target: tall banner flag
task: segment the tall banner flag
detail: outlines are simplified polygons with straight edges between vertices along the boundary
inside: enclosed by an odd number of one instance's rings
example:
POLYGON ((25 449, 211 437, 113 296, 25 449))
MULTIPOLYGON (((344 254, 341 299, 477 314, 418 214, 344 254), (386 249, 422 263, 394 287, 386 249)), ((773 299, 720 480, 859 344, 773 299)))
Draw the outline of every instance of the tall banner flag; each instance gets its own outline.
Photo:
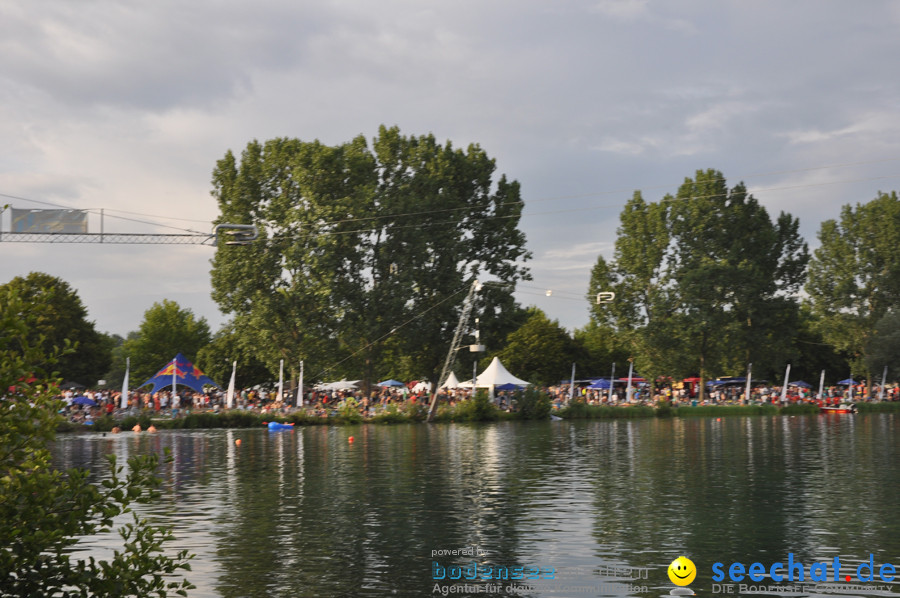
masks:
POLYGON ((633 363, 633 361, 629 360, 629 369, 627 382, 626 395, 626 401, 631 403, 632 387, 633 363))
POLYGON ((304 362, 301 360, 300 365, 299 382, 296 406, 301 408, 303 405, 304 369, 304 362))
POLYGON ((574 393, 575 379, 575 375, 576 363, 573 362, 572 366, 572 370, 570 384, 568 401, 571 403, 573 399, 574 393))
POLYGON ((227 391, 226 398, 226 409, 232 409, 234 400, 235 389, 236 371, 236 360, 233 363, 233 369, 227 391))
POLYGON ((280 361, 279 381, 278 386, 278 390, 276 402, 281 403, 283 400, 283 387, 284 365, 284 361, 282 358, 280 361))
POLYGON ((615 375, 615 361, 612 364, 612 370, 610 380, 610 384, 608 396, 608 402, 611 403, 613 402, 613 394, 615 375))
POLYGON ((152 383, 153 387, 150 392, 154 393, 160 388, 164 388, 170 385, 174 386, 178 384, 189 387, 196 392, 203 392, 203 386, 209 386, 220 387, 180 353, 167 364, 153 377, 139 386, 139 388, 152 383))
POLYGON ((750 404, 751 398, 752 369, 752 363, 748 363, 747 377, 745 391, 745 404, 750 404))
POLYGON ((128 408, 129 382, 130 358, 126 358, 126 372, 124 377, 120 406, 122 410, 128 408))
POLYGON ((792 365, 788 364, 786 370, 783 386, 780 399, 783 405, 786 401, 788 382, 789 381, 791 366, 792 365))
POLYGON ((824 369, 821 371, 819 384, 818 399, 821 400, 824 398, 823 390, 824 392, 824 385, 825 371, 824 369))

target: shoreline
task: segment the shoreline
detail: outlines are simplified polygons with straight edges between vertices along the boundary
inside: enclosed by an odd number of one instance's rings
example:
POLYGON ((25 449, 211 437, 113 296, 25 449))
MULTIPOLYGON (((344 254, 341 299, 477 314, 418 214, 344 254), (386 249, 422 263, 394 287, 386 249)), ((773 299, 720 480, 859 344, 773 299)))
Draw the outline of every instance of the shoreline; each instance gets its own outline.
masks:
MULTIPOLYGON (((420 406, 411 408, 405 407, 387 410, 372 417, 363 417, 359 412, 342 410, 324 417, 305 411, 297 411, 285 414, 265 413, 242 410, 190 412, 174 417, 160 417, 157 412, 146 410, 141 412, 102 417, 90 425, 63 421, 56 429, 61 433, 85 431, 110 432, 115 426, 126 431, 137 425, 146 430, 151 424, 158 429, 242 429, 263 427, 270 422, 302 426, 330 425, 335 426, 367 424, 381 425, 426 423, 427 411, 420 406)), ((432 423, 467 423, 501 421, 549 421, 551 413, 563 421, 661 418, 682 417, 777 416, 820 415, 819 406, 812 404, 796 404, 783 407, 768 404, 754 405, 714 405, 674 407, 668 404, 652 407, 643 405, 625 406, 591 405, 578 403, 547 413, 545 417, 528 417, 520 412, 491 411, 474 413, 470 410, 441 409, 432 423)), ((859 413, 900 413, 900 402, 856 402, 859 413)), ((835 417, 855 417, 849 414, 835 417)))

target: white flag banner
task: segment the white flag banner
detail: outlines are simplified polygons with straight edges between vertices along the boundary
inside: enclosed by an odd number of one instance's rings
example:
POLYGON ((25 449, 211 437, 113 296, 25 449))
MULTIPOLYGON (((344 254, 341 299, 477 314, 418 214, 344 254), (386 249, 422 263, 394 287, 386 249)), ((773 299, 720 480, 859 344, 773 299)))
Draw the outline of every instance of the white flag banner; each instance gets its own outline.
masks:
POLYGON ((279 381, 278 385, 277 402, 282 404, 283 398, 283 386, 284 366, 284 362, 283 358, 280 362, 279 381))
POLYGON ((791 366, 789 363, 787 366, 781 394, 780 399, 783 404, 786 403, 787 391, 789 381, 791 366))
POLYGON ((236 360, 233 363, 233 369, 227 391, 226 396, 226 408, 229 409, 233 408, 234 400, 235 389, 236 367, 236 360))
POLYGON ((300 363, 299 381, 297 397, 296 402, 297 407, 303 407, 303 398, 304 376, 304 363, 302 360, 300 363))
POLYGON ((120 408, 125 409, 128 407, 129 388, 129 378, 130 362, 130 358, 126 358, 126 370, 124 378, 120 404, 120 408))

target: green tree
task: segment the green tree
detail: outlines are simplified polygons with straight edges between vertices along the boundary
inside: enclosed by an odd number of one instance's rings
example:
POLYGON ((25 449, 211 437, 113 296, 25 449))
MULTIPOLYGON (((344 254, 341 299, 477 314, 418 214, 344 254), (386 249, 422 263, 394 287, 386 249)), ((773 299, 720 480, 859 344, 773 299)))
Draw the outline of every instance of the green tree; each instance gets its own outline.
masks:
POLYGON ((900 370, 900 309, 893 309, 884 315, 877 323, 873 334, 866 347, 866 364, 870 372, 880 373, 886 366, 895 380, 900 370))
POLYGON ((528 318, 522 326, 508 335, 506 346, 496 354, 508 369, 517 376, 540 386, 547 386, 558 383, 567 377, 576 355, 576 345, 566 330, 559 325, 558 321, 549 319, 543 311, 537 308, 530 308, 528 318))
POLYGON ((900 201, 896 192, 880 193, 875 199, 865 204, 844 205, 839 220, 828 220, 822 223, 818 236, 821 246, 816 249, 809 267, 809 279, 806 286, 814 314, 818 317, 824 338, 838 350, 846 353, 850 357, 854 374, 865 374, 871 379, 867 363, 868 350, 878 322, 892 309, 900 305, 900 220, 900 201))
POLYGON ((210 342, 211 338, 209 327, 204 317, 197 319, 191 309, 182 309, 175 301, 164 300, 159 303, 155 303, 144 314, 144 318, 135 337, 130 336, 123 344, 123 355, 131 359, 131 369, 130 380, 140 383, 150 378, 180 352, 190 359, 195 359, 199 351, 210 342))
POLYGON ((465 294, 474 279, 485 276, 510 284, 526 275, 524 237, 517 227, 522 208, 518 183, 503 176, 493 182, 494 163, 477 144, 464 151, 438 143, 433 136, 405 137, 397 129, 381 127, 370 148, 363 136, 336 147, 293 139, 274 139, 264 143, 250 142, 238 162, 230 152, 218 163, 212 178, 220 211, 219 222, 255 223, 262 233, 249 247, 219 246, 212 264, 213 298, 258 349, 262 361, 274 369, 281 358, 294 365, 303 359, 309 370, 325 377, 362 376, 371 381, 383 369, 387 348, 392 361, 405 360, 418 378, 435 379, 445 356, 465 294))
POLYGON ((612 264, 600 257, 594 269, 589 288, 589 300, 602 291, 615 291, 617 300, 609 305, 592 305, 592 318, 613 328, 621 342, 629 345, 637 367, 646 376, 699 374, 702 379, 716 373, 741 372, 751 361, 756 371, 774 371, 795 354, 791 341, 799 324, 798 306, 793 297, 801 287, 809 252, 798 232, 799 221, 784 212, 774 221, 742 183, 729 189, 721 172, 707 169, 684 181, 675 196, 666 195, 660 203, 647 204, 637 192, 623 210, 612 264))
POLYGON ((838 351, 824 339, 819 323, 812 313, 809 304, 805 303, 800 306, 800 319, 799 326, 793 341, 796 353, 799 357, 792 363, 791 378, 805 380, 812 383, 818 381, 822 371, 826 371, 826 384, 832 384, 847 377, 850 367, 849 361, 844 353, 838 351))
POLYGON ((110 337, 96 331, 94 324, 87 319, 87 311, 76 292, 65 281, 44 273, 33 272, 25 277, 17 277, 1 287, 16 291, 23 301, 32 305, 32 322, 29 332, 29 343, 39 345, 44 351, 49 351, 54 347, 62 347, 66 339, 76 345, 76 350, 59 358, 58 369, 66 380, 76 381, 91 386, 107 372, 111 364, 113 341, 110 337))
MULTIPOLYGON (((155 455, 129 459, 127 472, 110 456, 110 476, 97 486, 88 482, 88 470, 74 469, 64 472, 53 468, 48 448, 61 418, 58 414, 61 403, 53 398, 59 379, 50 371, 56 364, 56 350, 44 351, 42 342, 32 343, 33 330, 41 318, 42 310, 36 310, 33 296, 26 301, 12 288, 0 288, 0 391, 5 395, 0 402, 0 543, 0 596, 91 596, 96 597, 147 596, 167 596, 170 591, 183 596, 192 585, 176 575, 182 570, 189 570, 189 556, 185 550, 168 556, 163 547, 172 537, 169 529, 152 525, 131 510, 133 504, 155 500, 160 480, 153 475, 159 461, 155 455), (77 560, 78 537, 108 533, 117 525, 123 544, 110 560, 77 560), (122 524, 122 516, 131 516, 131 522, 122 524)), ((65 353, 72 345, 63 341, 61 349, 65 353)))
POLYGON ((573 337, 576 347, 575 359, 576 367, 576 377, 580 379, 605 377, 610 375, 611 369, 611 364, 615 363, 621 366, 626 363, 632 353, 628 349, 628 344, 621 341, 621 337, 609 326, 600 324, 592 318, 585 326, 574 331, 573 337))
MULTIPOLYGON (((208 344, 197 352, 196 364, 211 378, 226 387, 231 376, 233 363, 237 361, 236 376, 236 388, 246 388, 261 383, 269 382, 273 373, 257 358, 257 352, 249 339, 239 333, 233 324, 229 323, 216 333, 208 344)), ((273 374, 277 375, 277 369, 273 374)))

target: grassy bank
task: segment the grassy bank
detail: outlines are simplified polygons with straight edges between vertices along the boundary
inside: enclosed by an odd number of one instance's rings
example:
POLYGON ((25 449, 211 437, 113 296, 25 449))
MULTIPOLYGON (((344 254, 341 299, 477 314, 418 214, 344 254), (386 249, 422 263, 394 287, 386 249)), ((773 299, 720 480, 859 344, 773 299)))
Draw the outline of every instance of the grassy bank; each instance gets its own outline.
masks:
MULTIPOLYGON (((306 412, 296 412, 283 417, 237 410, 218 412, 191 413, 177 418, 159 418, 156 413, 148 411, 119 420, 109 417, 100 418, 91 426, 64 422, 58 427, 59 432, 86 430, 108 432, 116 427, 129 432, 136 424, 145 430, 152 424, 159 430, 188 429, 224 429, 259 428, 271 421, 294 424, 298 426, 323 425, 342 425, 368 423, 389 425, 396 424, 421 423, 427 421, 428 407, 423 404, 390 405, 373 417, 364 417, 352 402, 328 417, 322 417, 306 412)), ((810 415, 819 413, 818 407, 810 404, 795 404, 783 408, 773 405, 716 405, 674 407, 662 401, 657 407, 592 405, 576 402, 554 413, 564 420, 627 419, 657 417, 707 417, 773 415, 810 415)), ((452 406, 445 404, 439 406, 434 421, 440 423, 540 420, 548 420, 552 411, 548 395, 534 391, 525 393, 517 399, 518 412, 501 411, 489 399, 485 393, 478 393, 474 400, 465 401, 452 406)), ((887 413, 900 412, 900 402, 857 403, 859 413, 887 413)))
POLYGON ((857 403, 858 412, 863 413, 891 413, 900 412, 900 402, 881 402, 879 403, 857 403))

